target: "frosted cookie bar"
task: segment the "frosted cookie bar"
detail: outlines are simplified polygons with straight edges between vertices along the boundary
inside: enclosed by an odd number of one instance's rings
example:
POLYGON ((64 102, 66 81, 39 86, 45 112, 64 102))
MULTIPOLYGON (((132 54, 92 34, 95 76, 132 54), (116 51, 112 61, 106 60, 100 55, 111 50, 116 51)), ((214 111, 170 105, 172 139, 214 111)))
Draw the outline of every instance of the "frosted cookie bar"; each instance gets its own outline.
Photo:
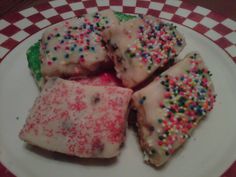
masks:
POLYGON ((101 35, 102 31, 108 28, 112 27, 117 26, 119 22, 112 10, 103 10, 105 11, 98 12, 94 14, 89 14, 84 16, 80 18, 73 18, 62 22, 46 30, 43 34, 42 39, 40 45, 40 58, 42 63, 41 68, 42 75, 45 77, 50 77, 54 76, 61 77, 66 77, 91 74, 91 72, 94 72, 100 67, 108 62, 105 49, 101 41, 102 37, 101 35))
POLYGON ((144 154, 145 161, 155 166, 160 166, 167 162, 167 161, 176 150, 185 143, 190 136, 192 132, 198 125, 201 120, 206 116, 208 112, 212 110, 215 99, 213 84, 210 78, 211 74, 205 65, 200 55, 196 53, 192 53, 188 55, 181 61, 163 73, 151 83, 147 86, 139 91, 135 92, 132 98, 134 106, 138 113, 137 122, 139 138, 140 144, 144 154))
POLYGON ((174 62, 175 58, 183 48, 185 45, 185 41, 182 35, 176 30, 176 26, 172 24, 164 23, 160 19, 147 15, 149 16, 141 16, 139 18, 132 19, 126 22, 121 23, 118 27, 112 28, 104 31, 103 38, 106 42, 110 57, 115 64, 115 69, 117 72, 117 76, 122 80, 123 84, 127 87, 132 88, 139 84, 149 77, 155 71, 160 68, 170 63, 174 62))
POLYGON ((126 118, 128 110, 128 107, 132 92, 132 90, 114 86, 93 86, 83 85, 75 81, 57 79, 54 81, 50 80, 47 82, 40 95, 36 100, 32 108, 24 126, 19 135, 21 139, 33 145, 35 145, 48 150, 86 158, 109 158, 117 156, 119 154, 122 143, 124 142, 126 129, 126 118))
MULTIPOLYGON (((40 42, 38 41, 28 49, 26 54, 27 56, 28 66, 38 87, 41 90, 46 82, 46 80, 41 71, 41 67, 42 63, 40 60, 40 42)), ((121 13, 122 12, 114 12, 114 13, 116 17, 119 21, 127 21, 131 19, 135 18, 137 17, 133 16, 121 13)), ((78 75, 76 76, 72 76, 73 78, 75 77, 80 77, 80 75, 78 76, 78 75)), ((101 78, 97 78, 94 80, 98 80, 101 78)), ((82 77, 84 77, 83 75, 82 77)))

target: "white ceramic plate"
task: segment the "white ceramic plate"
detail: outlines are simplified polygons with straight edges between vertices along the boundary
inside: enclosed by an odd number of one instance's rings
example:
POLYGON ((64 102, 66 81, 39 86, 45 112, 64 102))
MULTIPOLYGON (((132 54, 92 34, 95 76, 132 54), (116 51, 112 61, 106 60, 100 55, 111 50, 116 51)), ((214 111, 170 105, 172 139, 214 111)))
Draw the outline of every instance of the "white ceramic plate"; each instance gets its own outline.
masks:
POLYGON ((169 163, 162 168, 158 169, 153 168, 143 163, 142 154, 136 139, 135 134, 132 130, 128 130, 126 142, 121 154, 117 159, 108 161, 94 160, 86 160, 68 157, 28 147, 18 138, 18 134, 23 125, 28 114, 28 112, 39 93, 28 68, 25 54, 27 49, 41 37, 43 30, 31 36, 11 51, 0 65, 0 159, 4 165, 8 167, 13 173, 19 177, 105 177, 103 176, 111 177, 145 177, 213 177, 220 176, 224 171, 236 158, 236 127, 235 129, 236 121, 235 117, 236 113, 235 99, 236 101, 236 71, 235 64, 227 54, 210 40, 198 33, 181 25, 177 25, 179 30, 183 33, 187 41, 187 45, 180 55, 182 57, 190 51, 199 51, 210 70, 214 74, 212 78, 214 83, 217 95, 216 102, 213 110, 194 133, 190 139, 180 151, 173 157, 169 163))

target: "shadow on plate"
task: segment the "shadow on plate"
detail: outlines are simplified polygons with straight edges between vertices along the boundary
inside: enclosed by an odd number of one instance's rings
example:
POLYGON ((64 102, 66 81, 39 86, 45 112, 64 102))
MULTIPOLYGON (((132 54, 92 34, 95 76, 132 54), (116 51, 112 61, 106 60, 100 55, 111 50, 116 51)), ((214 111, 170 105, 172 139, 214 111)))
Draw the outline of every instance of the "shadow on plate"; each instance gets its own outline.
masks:
POLYGON ((44 157, 48 159, 51 159, 59 161, 68 163, 72 163, 87 166, 110 166, 117 162, 117 158, 116 157, 107 159, 103 158, 105 159, 89 158, 90 159, 85 158, 81 158, 73 156, 67 155, 61 153, 48 151, 32 145, 26 144, 25 146, 27 150, 28 150, 36 154, 44 157))

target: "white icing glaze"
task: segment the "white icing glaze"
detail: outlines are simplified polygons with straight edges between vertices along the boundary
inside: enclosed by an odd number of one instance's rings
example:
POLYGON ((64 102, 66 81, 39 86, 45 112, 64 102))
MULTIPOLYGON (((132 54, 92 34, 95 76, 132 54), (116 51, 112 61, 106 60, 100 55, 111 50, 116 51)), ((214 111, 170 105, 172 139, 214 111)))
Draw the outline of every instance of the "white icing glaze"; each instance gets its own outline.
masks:
POLYGON ((92 71, 95 71, 102 64, 107 63, 106 53, 104 48, 101 42, 101 33, 103 30, 112 26, 118 26, 118 21, 114 14, 111 10, 106 10, 100 12, 96 14, 89 14, 84 16, 80 18, 75 18, 68 20, 62 22, 50 28, 43 33, 41 44, 41 49, 40 49, 42 65, 41 69, 44 76, 74 76, 85 75, 92 71), (87 48, 89 45, 89 49, 87 48))
POLYGON ((177 55, 182 49, 186 45, 182 35, 178 33, 177 29, 170 30, 169 25, 165 24, 158 19, 154 17, 150 16, 144 16, 143 18, 139 18, 133 19, 123 23, 118 27, 112 28, 104 35, 106 40, 110 40, 111 47, 110 57, 115 63, 115 68, 117 72, 117 76, 122 80, 124 85, 128 87, 133 87, 145 80, 149 76, 156 70, 161 67, 165 65, 170 58, 174 58, 175 54, 177 55), (170 37, 173 38, 168 42, 164 42, 166 47, 172 48, 177 51, 171 53, 169 57, 167 57, 167 52, 161 49, 160 48, 160 40, 154 37, 152 39, 148 39, 149 33, 158 35, 165 40, 170 37), (139 54, 142 49, 143 53, 150 54, 149 58, 141 57, 139 54), (182 45, 178 47, 176 40, 177 38, 182 40, 182 45), (162 32, 154 28, 160 26, 160 24, 163 24, 162 32), (152 48, 144 47, 143 48, 141 40, 145 43, 152 48), (133 53, 133 57, 128 56, 127 50, 130 50, 130 53, 133 53), (159 57, 160 61, 156 62, 155 59, 156 55, 159 57), (143 33, 140 33, 140 27, 143 27, 143 33), (113 51, 114 45, 117 49, 113 51), (174 32, 176 36, 172 34, 174 32), (153 31, 157 33, 153 33, 153 31))
MULTIPOLYGON (((166 117, 166 113, 170 110, 165 110, 168 108, 161 108, 160 103, 164 102, 165 93, 166 93, 163 85, 162 84, 163 78, 166 74, 169 78, 180 77, 185 74, 186 74, 186 70, 190 70, 193 66, 192 61, 196 61, 199 63, 196 68, 201 69, 207 68, 199 55, 196 56, 196 59, 192 59, 193 53, 192 53, 188 55, 184 59, 163 73, 161 78, 157 78, 151 83, 147 86, 139 91, 135 92, 133 96, 133 106, 137 109, 138 113, 138 122, 139 132, 141 136, 140 142, 141 146, 145 153, 145 157, 146 161, 156 166, 159 166, 163 164, 169 159, 171 154, 166 156, 166 151, 175 151, 187 140, 182 136, 190 135, 192 131, 197 125, 201 118, 205 116, 205 113, 200 116, 196 116, 196 123, 193 123, 193 127, 188 130, 188 132, 184 133, 179 130, 183 128, 186 124, 179 124, 180 128, 176 128, 172 122, 166 117), (173 143, 165 146, 159 144, 160 140, 159 137, 162 136, 165 138, 167 137, 164 130, 165 126, 164 121, 166 121, 167 125, 172 126, 171 128, 172 133, 173 143), (145 100, 141 102, 140 101, 145 95, 145 100), (158 122, 161 118, 162 123, 158 122)), ((207 78, 209 81, 207 87, 212 95, 214 94, 214 89, 211 81, 209 77, 207 78)), ((178 117, 178 116, 184 119, 191 119, 185 113, 176 113, 175 116, 178 117)), ((198 89, 202 87, 197 84, 194 89, 198 89)), ((198 78, 197 76, 193 76, 194 79, 198 78)), ((178 98, 181 96, 177 96, 172 98, 178 98)), ((186 110, 189 109, 185 106, 186 110)), ((198 100, 200 104, 202 102, 198 100)), ((191 77, 191 74, 188 75, 191 77)), ((163 143, 163 141, 160 142, 163 143)))

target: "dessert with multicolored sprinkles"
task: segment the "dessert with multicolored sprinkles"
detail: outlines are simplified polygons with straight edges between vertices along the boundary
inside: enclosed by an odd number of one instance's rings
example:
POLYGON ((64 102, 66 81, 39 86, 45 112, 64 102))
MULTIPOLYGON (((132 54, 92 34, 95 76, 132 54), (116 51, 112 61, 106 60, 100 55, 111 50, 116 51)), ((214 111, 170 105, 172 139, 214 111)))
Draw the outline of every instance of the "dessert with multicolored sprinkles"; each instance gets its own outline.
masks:
MULTIPOLYGON (((45 77, 43 75, 41 70, 41 66, 42 62, 40 60, 41 56, 40 55, 40 42, 38 41, 27 50, 27 59, 29 68, 31 72, 36 83, 40 90, 42 89, 46 81, 45 77)), ((121 22, 127 21, 131 19, 136 18, 136 16, 129 15, 119 12, 114 12, 115 15, 117 19, 121 22)), ((77 79, 79 78, 78 75, 77 76, 73 76, 73 77, 77 77, 77 79)), ((83 75, 82 77, 84 77, 83 75)))
POLYGON ((40 59, 42 63, 41 68, 42 75, 45 77, 50 77, 54 76, 59 77, 67 77, 74 76, 87 75, 99 70, 97 69, 104 65, 109 61, 106 56, 106 52, 101 40, 102 40, 102 31, 106 29, 114 26, 118 26, 118 20, 112 10, 105 10, 103 11, 86 15, 80 18, 75 18, 64 21, 58 24, 47 29, 43 34, 42 39, 40 43, 40 59))
POLYGON ((38 86, 42 90, 39 97, 35 101, 24 126, 19 135, 22 140, 48 150, 85 158, 111 158, 117 156, 125 139, 128 112, 130 107, 129 103, 132 96, 132 106, 137 112, 137 126, 140 144, 146 162, 154 166, 158 167, 166 163, 170 158, 187 140, 203 118, 212 110, 215 99, 214 89, 210 78, 211 74, 198 53, 190 53, 182 60, 175 64, 175 59, 186 45, 184 37, 179 33, 173 24, 166 23, 157 18, 148 15, 132 16, 110 10, 106 10, 92 14, 88 14, 78 18, 74 18, 62 22, 49 28, 44 32, 41 40, 27 50, 28 65, 38 86), (115 77, 113 68, 103 69, 113 62, 116 73, 115 77), (133 91, 129 87, 138 90, 132 95, 133 91))
POLYGON ((33 106, 24 126, 19 135, 21 139, 33 145, 35 145, 48 150, 86 158, 109 158, 117 156, 125 139, 126 125, 126 120, 130 100, 133 91, 130 89, 114 86, 99 86, 83 85, 78 82, 60 79, 59 78, 54 81, 49 80, 44 87, 40 95, 36 100, 33 106))
POLYGON ((147 86, 139 91, 135 92, 132 98, 133 104, 138 113, 137 122, 139 138, 140 144, 144 154, 144 160, 148 163, 158 167, 166 163, 170 159, 171 155, 175 153, 177 149, 185 143, 191 135, 192 131, 196 128, 201 120, 212 110, 215 99, 213 84, 210 78, 211 74, 207 67, 205 65, 200 55, 196 53, 191 53, 182 60, 164 72, 151 83, 147 86))
POLYGON ((117 77, 121 79, 124 86, 131 88, 135 87, 146 79, 151 75, 158 69, 168 64, 173 64, 176 57, 185 46, 185 41, 182 35, 176 30, 176 26, 172 24, 164 23, 159 19, 148 15, 146 16, 141 16, 137 18, 121 23, 118 27, 113 28, 112 26, 109 30, 105 30, 103 35, 104 39, 107 43, 107 47, 109 51, 109 55, 112 60, 115 64, 115 69, 117 72, 117 77))

